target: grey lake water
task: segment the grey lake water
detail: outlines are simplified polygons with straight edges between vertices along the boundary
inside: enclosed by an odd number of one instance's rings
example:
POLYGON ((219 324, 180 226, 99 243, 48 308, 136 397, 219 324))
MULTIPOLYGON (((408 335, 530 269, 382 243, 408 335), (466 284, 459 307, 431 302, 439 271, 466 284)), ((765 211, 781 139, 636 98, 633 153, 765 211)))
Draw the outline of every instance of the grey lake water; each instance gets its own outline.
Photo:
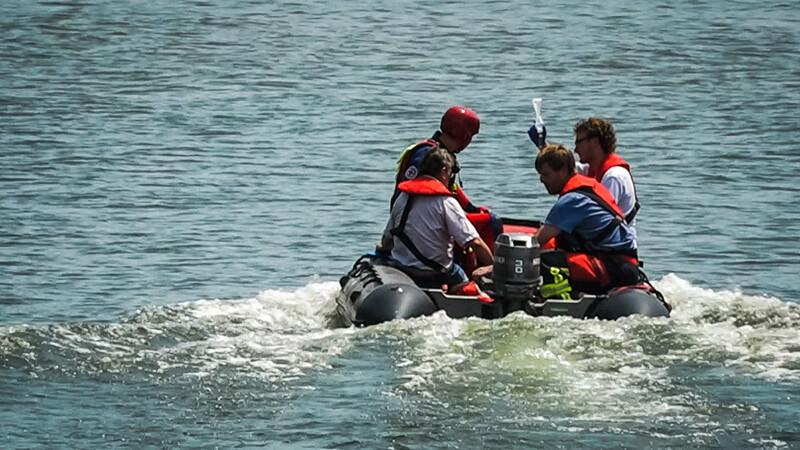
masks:
POLYGON ((32 1, 6 0, 0 5, 0 448, 34 448, 800 448, 800 186, 800 9, 795 2, 717 1, 389 1, 32 1), (649 277, 675 307, 671 319, 628 318, 613 322, 513 315, 501 320, 453 320, 442 314, 358 329, 336 326, 334 301, 339 279, 360 255, 374 248, 387 218, 396 160, 404 146, 433 134, 446 107, 468 105, 482 117, 481 132, 461 157, 463 187, 473 200, 506 217, 542 219, 553 202, 533 170, 534 150, 525 133, 533 120, 532 97, 541 97, 550 140, 572 146, 574 122, 590 116, 608 117, 617 129, 619 153, 631 163, 643 207, 637 219, 639 245, 649 277))

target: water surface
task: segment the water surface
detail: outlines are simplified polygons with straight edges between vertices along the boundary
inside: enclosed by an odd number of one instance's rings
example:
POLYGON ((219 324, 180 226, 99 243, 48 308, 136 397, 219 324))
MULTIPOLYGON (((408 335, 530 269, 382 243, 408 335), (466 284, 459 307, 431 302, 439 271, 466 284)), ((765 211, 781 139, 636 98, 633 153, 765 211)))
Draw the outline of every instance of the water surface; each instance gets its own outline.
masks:
POLYGON ((745 1, 650 3, 452 1, 430 5, 410 0, 355 3, 337 2, 5 2, 0 8, 0 424, 0 444, 7 447, 175 447, 438 448, 489 447, 634 447, 791 448, 799 445, 800 348, 797 274, 800 263, 800 220, 795 173, 799 163, 797 106, 800 102, 800 14, 794 4, 745 1), (498 321, 452 320, 440 315, 356 330, 336 327, 333 304, 338 278, 377 241, 387 217, 396 158, 407 144, 432 135, 443 111, 452 104, 470 105, 482 118, 481 132, 460 158, 465 191, 475 200, 508 217, 542 218, 553 203, 533 171, 533 148, 524 132, 533 120, 530 98, 541 97, 550 140, 571 145, 573 123, 591 115, 610 118, 618 133, 618 152, 632 164, 643 207, 636 223, 646 271, 676 308, 670 320, 633 318, 612 322, 514 316, 498 321))

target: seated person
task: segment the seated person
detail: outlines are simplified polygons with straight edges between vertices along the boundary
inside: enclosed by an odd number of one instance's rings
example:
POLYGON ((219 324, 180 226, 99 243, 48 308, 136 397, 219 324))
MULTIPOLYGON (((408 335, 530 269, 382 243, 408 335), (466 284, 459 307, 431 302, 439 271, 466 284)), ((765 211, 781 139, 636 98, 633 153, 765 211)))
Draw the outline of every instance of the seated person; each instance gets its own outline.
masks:
POLYGON ((444 148, 436 146, 427 149, 420 163, 420 175, 414 179, 402 182, 398 186, 401 192, 391 208, 390 217, 376 251, 385 253, 390 252, 395 265, 409 275, 422 288, 439 288, 447 284, 451 293, 456 291, 469 280, 462 268, 454 262, 454 243, 464 248, 471 247, 476 256, 479 265, 491 265, 493 260, 491 251, 467 218, 463 210, 446 185, 450 179, 454 164, 453 156, 444 148))
POLYGON ((574 126, 575 138, 575 145, 574 150, 579 156, 578 172, 594 178, 609 190, 618 205, 625 215, 626 223, 635 234, 634 219, 640 207, 636 194, 635 184, 633 180, 629 164, 616 153, 616 139, 613 127, 608 120, 595 117, 580 121, 574 126))
POLYGON ((544 147, 536 158, 535 167, 548 193, 559 196, 537 234, 537 240, 542 247, 541 268, 543 277, 542 294, 545 298, 571 298, 572 288, 585 293, 601 294, 614 287, 638 284, 640 279, 635 236, 626 224, 623 214, 610 192, 596 180, 576 173, 574 155, 563 146, 550 144, 544 147))

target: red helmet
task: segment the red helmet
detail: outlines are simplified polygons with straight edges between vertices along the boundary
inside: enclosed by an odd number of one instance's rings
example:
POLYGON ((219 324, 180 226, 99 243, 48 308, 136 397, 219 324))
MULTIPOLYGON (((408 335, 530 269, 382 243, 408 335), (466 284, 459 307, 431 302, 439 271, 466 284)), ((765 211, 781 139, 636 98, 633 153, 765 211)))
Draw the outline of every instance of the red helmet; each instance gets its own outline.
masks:
POLYGON ((458 148, 450 150, 455 151, 461 151, 468 146, 473 136, 479 132, 480 121, 476 113, 468 108, 461 106, 453 106, 446 111, 442 118, 440 127, 442 132, 454 138, 457 142, 458 148))

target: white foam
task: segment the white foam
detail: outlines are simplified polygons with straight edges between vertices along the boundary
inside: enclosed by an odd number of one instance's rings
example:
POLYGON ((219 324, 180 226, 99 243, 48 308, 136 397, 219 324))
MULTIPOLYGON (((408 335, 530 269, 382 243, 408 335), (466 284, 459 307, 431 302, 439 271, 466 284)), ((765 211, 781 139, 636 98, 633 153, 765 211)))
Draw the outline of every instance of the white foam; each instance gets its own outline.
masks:
POLYGON ((201 300, 143 310, 122 323, 109 325, 58 325, 45 328, 11 327, 0 329, 0 338, 14 333, 14 339, 5 339, 7 350, 31 366, 49 369, 68 360, 64 371, 114 372, 136 371, 157 376, 210 377, 229 371, 245 377, 288 380, 325 370, 352 349, 390 340, 398 341, 394 365, 400 389, 426 394, 444 385, 463 385, 495 395, 543 386, 569 393, 568 400, 591 405, 611 404, 621 408, 620 417, 637 412, 658 411, 676 414, 686 402, 663 394, 672 383, 669 367, 677 364, 690 366, 701 364, 734 370, 740 375, 771 380, 800 380, 800 306, 777 299, 698 287, 671 273, 654 283, 674 306, 671 319, 632 317, 615 321, 579 320, 566 317, 536 318, 518 312, 502 320, 452 319, 441 312, 428 317, 386 323, 364 329, 331 327, 338 282, 313 282, 296 290, 266 290, 251 299, 201 300), (486 384, 486 376, 499 380, 495 385, 486 384), (50 360, 50 351, 63 356, 50 360))
POLYGON ((681 348, 666 356, 677 360, 722 361, 727 366, 738 366, 751 376, 772 379, 800 379, 800 363, 800 334, 796 331, 800 326, 800 305, 771 297, 747 295, 735 290, 714 290, 697 287, 671 273, 655 284, 673 304, 672 318, 673 328, 686 342, 681 348))

